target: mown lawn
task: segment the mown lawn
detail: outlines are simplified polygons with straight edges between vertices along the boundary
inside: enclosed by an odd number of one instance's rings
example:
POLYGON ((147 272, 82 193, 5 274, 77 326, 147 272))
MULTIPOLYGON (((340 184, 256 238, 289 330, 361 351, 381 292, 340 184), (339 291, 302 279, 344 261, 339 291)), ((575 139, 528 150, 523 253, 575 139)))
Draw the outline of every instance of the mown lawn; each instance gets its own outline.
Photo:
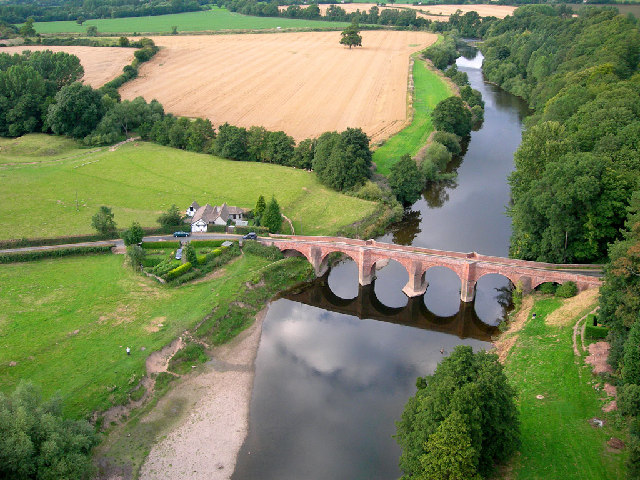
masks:
POLYGON ((343 22, 333 22, 267 17, 248 16, 230 12, 224 8, 212 7, 211 10, 167 15, 144 17, 132 17, 112 19, 90 19, 80 25, 73 21, 35 22, 34 27, 38 33, 44 34, 67 33, 85 33, 89 25, 95 25, 100 33, 166 33, 172 31, 172 27, 176 26, 179 32, 213 31, 228 30, 253 30, 282 28, 287 29, 316 28, 320 29, 337 28, 343 28, 348 24, 343 22))
POLYGON ((413 67, 414 89, 414 98, 413 102, 414 114, 411 124, 389 139, 373 153, 373 160, 376 164, 378 173, 385 175, 390 174, 390 167, 406 153, 414 157, 424 145, 433 130, 431 119, 431 112, 439 102, 453 94, 447 84, 435 73, 427 68, 424 62, 416 57, 413 67))
POLYGON ((75 257, 0 266, 0 383, 0 391, 11 391, 21 379, 27 379, 42 387, 46 397, 60 391, 65 402, 66 413, 75 418, 127 400, 129 393, 145 372, 145 359, 152 352, 159 349, 204 318, 216 304, 223 304, 236 298, 247 279, 270 262, 264 258, 247 255, 224 267, 225 274, 206 282, 174 288, 166 287, 123 267, 123 256, 104 255, 87 257, 75 257), (124 349, 131 347, 131 355, 127 356, 124 349))
POLYGON ((625 478, 626 452, 616 453, 608 450, 606 442, 613 436, 625 439, 624 434, 615 427, 616 413, 606 414, 602 412, 604 394, 594 390, 590 367, 584 365, 583 358, 574 355, 572 344, 572 328, 579 317, 560 327, 546 325, 544 320, 546 316, 561 305, 561 301, 554 298, 537 300, 532 310, 536 312, 537 318, 528 320, 506 362, 506 373, 517 391, 522 425, 522 441, 521 454, 514 462, 514 470, 510 478, 524 480, 557 479, 604 480, 625 478), (605 419, 605 428, 593 428, 587 421, 594 417, 605 419), (537 399, 536 395, 543 395, 545 399, 537 399))
MULTIPOLYGON (((269 164, 230 161, 208 155, 192 153, 144 142, 134 144, 130 143, 113 152, 106 149, 81 151, 80 157, 74 154, 60 161, 49 162, 49 157, 40 155, 43 150, 37 150, 35 154, 17 156, 0 149, 0 239, 44 237, 92 233, 91 218, 102 204, 112 207, 118 227, 127 227, 134 220, 145 226, 157 226, 156 220, 159 214, 175 203, 182 211, 195 200, 202 204, 229 204, 253 209, 259 195, 264 195, 268 202, 273 195, 278 200, 285 215, 292 219, 297 234, 333 234, 341 227, 352 223, 371 214, 375 207, 374 203, 339 194, 320 185, 313 173, 269 164), (1 164, 12 162, 26 164, 10 166, 1 164)), ((28 135, 12 142, 30 144, 56 142, 56 137, 28 135)))

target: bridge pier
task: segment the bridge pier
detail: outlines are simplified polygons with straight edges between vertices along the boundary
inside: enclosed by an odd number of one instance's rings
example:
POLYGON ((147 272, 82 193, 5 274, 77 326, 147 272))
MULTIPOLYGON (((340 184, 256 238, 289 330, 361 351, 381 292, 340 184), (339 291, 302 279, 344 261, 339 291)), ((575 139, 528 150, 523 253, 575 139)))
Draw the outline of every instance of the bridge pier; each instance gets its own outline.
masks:
POLYGON ((461 302, 472 302, 475 297, 475 291, 476 281, 471 281, 464 278, 461 282, 461 302))
POLYGON ((374 262, 371 261, 370 254, 369 250, 363 250, 365 251, 360 251, 357 262, 358 266, 359 284, 362 286, 370 285, 374 277, 374 269, 373 271, 374 262))
POLYGON ((321 277, 326 274, 329 268, 328 266, 328 262, 323 262, 323 258, 321 249, 317 247, 312 247, 310 253, 311 259, 311 263, 315 271, 316 277, 321 277))
POLYGON ((412 262, 410 269, 408 269, 409 279, 406 285, 404 286, 403 291, 408 297, 415 297, 423 295, 426 291, 428 284, 425 279, 426 272, 421 263, 416 262, 412 262))

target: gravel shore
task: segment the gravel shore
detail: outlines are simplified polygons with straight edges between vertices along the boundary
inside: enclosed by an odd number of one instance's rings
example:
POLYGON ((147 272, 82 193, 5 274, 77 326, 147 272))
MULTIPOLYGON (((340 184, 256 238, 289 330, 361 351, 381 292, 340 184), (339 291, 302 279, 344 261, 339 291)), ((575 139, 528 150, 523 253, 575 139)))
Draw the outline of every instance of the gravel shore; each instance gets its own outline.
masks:
POLYGON ((176 427, 154 446, 140 472, 140 480, 174 479, 207 480, 229 479, 233 473, 237 455, 247 435, 249 410, 255 369, 255 360, 260 340, 263 319, 266 313, 265 309, 258 314, 253 325, 228 344, 216 348, 213 353, 213 359, 207 363, 204 371, 187 379, 166 395, 163 401, 167 401, 174 397, 195 396, 195 403, 176 427))

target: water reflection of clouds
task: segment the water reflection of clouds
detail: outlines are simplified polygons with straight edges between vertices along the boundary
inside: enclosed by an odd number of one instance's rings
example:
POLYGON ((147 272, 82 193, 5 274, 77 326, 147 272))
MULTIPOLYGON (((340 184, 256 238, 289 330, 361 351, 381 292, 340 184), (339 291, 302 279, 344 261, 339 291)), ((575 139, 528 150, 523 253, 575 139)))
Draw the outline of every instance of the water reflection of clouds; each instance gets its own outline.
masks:
MULTIPOLYGON (((310 375, 318 374, 333 378, 338 382, 353 388, 390 388, 388 378, 397 381, 398 377, 413 378, 430 373, 440 359, 439 348, 450 348, 461 342, 457 337, 441 333, 418 330, 372 320, 360 320, 356 318, 285 300, 279 300, 270 307, 269 318, 265 323, 260 352, 271 357, 284 356, 304 367, 310 375), (282 309, 288 312, 286 316, 282 315, 282 309)), ((475 342, 479 345, 487 345, 483 342, 475 342)))

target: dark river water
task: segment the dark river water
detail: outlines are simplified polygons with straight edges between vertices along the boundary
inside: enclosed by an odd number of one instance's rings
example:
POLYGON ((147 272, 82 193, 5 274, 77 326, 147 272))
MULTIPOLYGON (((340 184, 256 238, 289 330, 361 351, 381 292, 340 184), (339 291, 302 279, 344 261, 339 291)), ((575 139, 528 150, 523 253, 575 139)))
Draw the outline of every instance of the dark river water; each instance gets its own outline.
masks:
MULTIPOLYGON (((440 360, 457 345, 471 345, 475 349, 489 348, 489 340, 509 306, 508 280, 496 274, 479 279, 475 302, 460 303, 460 281, 454 272, 443 267, 428 269, 426 280, 430 283, 424 296, 408 299, 401 290, 409 276, 401 265, 393 261, 377 272, 377 278, 371 286, 359 287, 356 264, 349 259, 333 267, 329 274, 271 303, 264 321, 251 403, 249 433, 239 455, 233 480, 318 480, 395 479, 401 475, 398 465, 400 450, 392 436, 407 399, 415 393, 415 377, 431 374, 440 360)), ((468 74, 472 87, 481 91, 485 102, 485 122, 479 130, 472 133, 465 156, 452 162, 449 169, 458 173, 456 180, 429 189, 406 213, 404 219, 378 241, 433 248, 507 256, 511 221, 503 214, 510 197, 506 179, 513 168, 513 153, 519 144, 526 105, 517 98, 482 80, 480 55, 473 60, 458 59, 458 67, 468 74)))

